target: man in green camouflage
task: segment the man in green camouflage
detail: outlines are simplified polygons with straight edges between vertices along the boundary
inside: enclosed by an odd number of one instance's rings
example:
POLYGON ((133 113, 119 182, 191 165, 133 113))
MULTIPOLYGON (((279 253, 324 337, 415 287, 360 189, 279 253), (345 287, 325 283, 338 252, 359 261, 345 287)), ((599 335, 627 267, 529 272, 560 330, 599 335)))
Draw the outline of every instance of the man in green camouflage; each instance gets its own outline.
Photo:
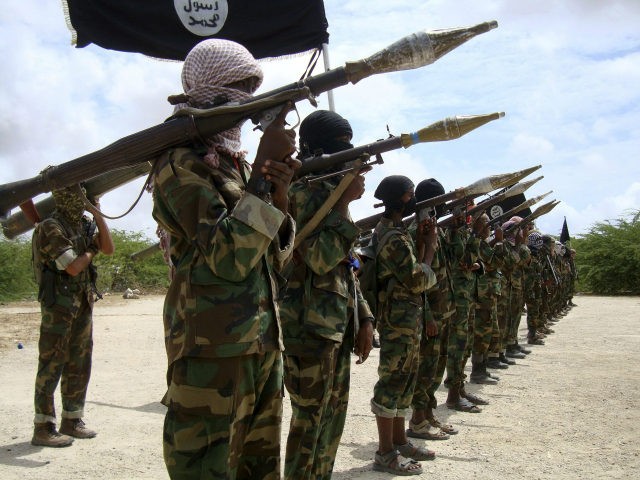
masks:
POLYGON ((522 218, 518 216, 514 216, 509 220, 515 222, 514 226, 515 232, 515 240, 514 247, 518 260, 512 271, 511 278, 512 287, 511 290, 511 297, 509 301, 509 313, 508 330, 504 353, 505 357, 520 359, 524 358, 530 351, 522 348, 518 342, 518 332, 523 309, 525 304, 524 297, 524 292, 525 270, 531 260, 531 254, 526 244, 528 238, 529 230, 528 224, 521 225, 522 218))
POLYGON ((70 445, 74 438, 93 438, 97 433, 85 427, 83 420, 84 407, 91 370, 92 348, 92 313, 95 293, 95 268, 91 261, 100 252, 111 255, 114 247, 108 227, 102 216, 97 211, 100 205, 96 202, 89 208, 94 217, 93 221, 84 215, 85 207, 84 193, 76 186, 52 191, 56 206, 52 215, 35 226, 32 244, 34 269, 39 286, 39 295, 42 317, 38 347, 39 351, 38 366, 35 385, 35 403, 34 432, 31 444, 40 446, 61 447, 70 445), (54 406, 54 393, 60 380, 62 402, 61 425, 58 433, 56 429, 56 416, 54 406))
POLYGON ((434 459, 435 453, 420 446, 413 445, 407 438, 405 428, 405 414, 411 403, 417 376, 423 317, 423 293, 437 281, 430 267, 436 248, 434 221, 426 219, 418 225, 415 244, 403 224, 402 219, 414 213, 416 201, 413 182, 405 176, 393 175, 383 179, 373 195, 384 203, 385 210, 382 218, 376 226, 374 235, 379 241, 377 261, 378 296, 379 303, 377 323, 381 344, 378 377, 371 403, 371 410, 376 416, 379 439, 378 450, 375 454, 374 469, 401 475, 417 475, 422 473, 422 466, 416 461, 434 459), (408 461, 401 460, 401 456, 406 457, 408 461))
MULTIPOLYGON (((455 312, 453 286, 450 275, 451 269, 450 260, 452 252, 448 250, 449 243, 447 239, 450 230, 436 227, 436 248, 431 267, 436 277, 436 283, 425 292, 426 300, 424 310, 424 333, 421 340, 418 376, 412 401, 412 415, 407 433, 410 437, 434 440, 442 440, 459 432, 452 425, 440 422, 433 413, 437 406, 435 393, 441 384, 446 366, 450 322, 455 312)), ((430 178, 420 182, 415 189, 416 199, 420 202, 445 194, 444 187, 436 179, 430 178)), ((426 209, 421 210, 420 216, 424 218, 424 212, 435 221, 444 214, 444 204, 435 205, 430 212, 426 209)), ((418 223, 417 218, 409 228, 415 239, 418 223)))
POLYGON ((494 236, 490 240, 489 216, 484 214, 474 221, 473 228, 474 234, 480 239, 479 256, 483 264, 484 274, 477 277, 478 299, 475 306, 475 315, 474 336, 472 344, 472 370, 470 376, 470 382, 478 384, 496 384, 498 379, 487 371, 487 365, 490 346, 494 332, 499 332, 497 316, 497 302, 500 291, 500 285, 499 270, 504 253, 503 234, 501 227, 494 229, 494 236))
MULTIPOLYGON (((299 162, 290 158, 295 149, 294 133, 284 129, 286 107, 266 129, 260 141, 253 167, 249 167, 240 143, 241 125, 203 139, 203 143, 167 151, 158 160, 154 172, 153 193, 154 201, 153 216, 170 237, 170 254, 175 273, 166 296, 163 315, 168 362, 167 391, 162 401, 168 408, 163 429, 164 460, 170 477, 174 479, 259 479, 275 480, 280 478, 280 430, 282 410, 282 337, 277 305, 279 284, 278 277, 292 253, 295 225, 288 211, 288 187, 299 162), (265 181, 271 183, 271 189, 261 188, 265 181)), ((244 101, 249 98, 262 81, 262 72, 252 55, 241 45, 227 40, 209 39, 198 43, 186 57, 182 72, 184 95, 170 98, 186 102, 175 107, 207 108, 215 103, 244 101)))
POLYGON ((477 294, 476 283, 476 273, 480 268, 478 257, 480 240, 471 233, 466 222, 465 211, 454 212, 457 222, 451 232, 450 239, 450 248, 455 252, 453 257, 461 259, 451 264, 452 268, 451 272, 453 285, 456 314, 452 318, 449 334, 447 365, 447 376, 444 382, 448 389, 448 395, 445 403, 448 408, 470 413, 478 413, 482 411, 475 403, 487 403, 483 399, 466 393, 464 389, 464 368, 468 355, 468 347, 473 338, 473 318, 475 314, 475 306, 477 294))
POLYGON ((541 308, 542 310, 542 280, 543 260, 541 250, 543 244, 542 235, 536 231, 531 231, 527 238, 527 245, 531 254, 531 259, 525 270, 524 290, 527 314, 527 340, 528 344, 537 345, 544 345, 544 341, 538 336, 537 331, 542 325, 541 308))
MULTIPOLYGON (((339 175, 309 183, 302 180, 292 185, 289 192, 290 210, 298 229, 293 265, 286 291, 280 302, 284 344, 284 382, 291 398, 292 413, 285 458, 285 478, 292 480, 327 480, 331 478, 336 454, 346 419, 349 391, 351 357, 352 351, 360 357, 358 365, 366 360, 372 347, 373 317, 355 277, 353 247, 360 231, 351 218, 348 205, 364 193, 364 171, 357 174, 339 175)), ((349 122, 335 112, 317 110, 304 119, 299 129, 300 156, 302 160, 318 153, 330 154, 351 148, 352 131, 349 122)))

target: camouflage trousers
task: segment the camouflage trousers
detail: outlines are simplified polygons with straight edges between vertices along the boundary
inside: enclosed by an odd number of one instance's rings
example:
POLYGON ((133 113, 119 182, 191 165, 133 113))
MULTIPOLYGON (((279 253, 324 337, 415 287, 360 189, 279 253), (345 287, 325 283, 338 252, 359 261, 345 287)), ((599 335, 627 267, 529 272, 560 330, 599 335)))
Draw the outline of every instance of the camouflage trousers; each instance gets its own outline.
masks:
POLYGON ((529 332, 535 332, 536 329, 542 327, 540 314, 541 304, 541 299, 533 295, 528 295, 525 300, 527 312, 527 325, 529 332))
POLYGON ((170 366, 167 376, 170 385, 163 401, 168 408, 165 418, 163 434, 163 449, 165 464, 171 479, 189 480, 222 479, 228 480, 245 479, 280 480, 280 429, 282 418, 282 357, 279 351, 237 357, 209 359, 193 358, 182 358, 170 366))
POLYGON ((493 296, 489 296, 484 298, 482 303, 478 303, 475 310, 474 325, 474 333, 472 349, 473 354, 485 355, 489 352, 491 344, 493 338, 499 336, 499 330, 497 316, 497 298, 493 296))
POLYGON ((405 417, 411 404, 417 378, 421 335, 417 334, 403 342, 386 340, 381 334, 380 343, 380 357, 378 371, 378 380, 374 387, 374 393, 371 403, 371 410, 377 416, 386 418, 405 417))
POLYGON ((467 347, 470 340, 470 318, 473 302, 469 299, 458 297, 456 300, 456 312, 452 319, 452 323, 449 332, 447 359, 447 377, 444 382, 447 387, 462 385, 465 377, 464 372, 464 365, 466 361, 467 347))
MULTIPOLYGON (((421 337, 419 356, 419 361, 417 378, 412 401, 412 408, 415 410, 424 410, 431 406, 435 401, 435 397, 430 397, 430 388, 436 376, 440 357, 441 341, 443 333, 448 335, 448 330, 443 332, 441 322, 436 322, 438 325, 438 335, 429 337, 425 334, 421 337)), ((446 363, 446 353, 444 363, 446 363)))
POLYGON ((338 447, 345 423, 348 403, 351 359, 351 348, 347 343, 331 344, 325 353, 318 356, 304 356, 284 355, 285 384, 291 400, 292 414, 285 455, 285 479, 294 480, 330 480, 338 447))
POLYGON ((34 423, 57 422, 54 404, 54 393, 60 381, 63 412, 62 418, 82 418, 91 371, 93 342, 92 335, 92 306, 88 301, 85 293, 81 292, 73 297, 73 305, 66 309, 56 304, 49 308, 41 305, 42 318, 40 327, 38 369, 36 374, 34 404, 35 408, 34 423))
POLYGON ((449 338, 452 322, 454 321, 455 309, 443 315, 442 326, 439 325, 439 332, 438 336, 440 340, 438 351, 438 355, 436 369, 433 379, 427 390, 428 400, 428 406, 433 409, 437 408, 437 400, 435 394, 442 383, 447 364, 449 338))
POLYGON ((506 345, 513 345, 517 343, 518 332, 524 304, 523 297, 523 291, 521 287, 514 286, 511 290, 511 295, 508 308, 508 329, 506 339, 506 345))
POLYGON ((508 334, 510 297, 511 285, 503 289, 501 294, 498 298, 497 305, 497 315, 499 334, 496 340, 492 340, 490 348, 490 352, 496 354, 502 352, 506 347, 506 343, 508 334))

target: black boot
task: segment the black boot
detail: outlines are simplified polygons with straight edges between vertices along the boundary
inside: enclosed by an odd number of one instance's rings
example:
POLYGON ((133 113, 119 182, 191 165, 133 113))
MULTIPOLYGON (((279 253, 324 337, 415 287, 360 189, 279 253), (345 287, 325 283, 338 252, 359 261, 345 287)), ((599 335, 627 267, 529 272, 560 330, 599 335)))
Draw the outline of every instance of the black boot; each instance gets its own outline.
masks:
POLYGON ((532 351, 524 347, 518 343, 516 343, 515 346, 520 352, 526 355, 530 354, 532 351))
POLYGON ((487 375, 486 368, 483 355, 474 353, 472 356, 472 370, 470 375, 470 379, 471 383, 478 384, 484 384, 493 385, 497 384, 497 380, 487 375))
POLYGON ((516 365, 516 362, 507 358, 504 352, 501 352, 499 355, 499 362, 510 366, 512 365, 516 365))
POLYGON ((500 361, 499 357, 489 357, 486 364, 487 368, 492 369, 507 369, 509 365, 500 362, 500 361))
POLYGON ((506 349, 506 357, 519 359, 523 359, 527 357, 526 356, 525 354, 519 351, 519 350, 514 343, 513 345, 508 345, 506 349))

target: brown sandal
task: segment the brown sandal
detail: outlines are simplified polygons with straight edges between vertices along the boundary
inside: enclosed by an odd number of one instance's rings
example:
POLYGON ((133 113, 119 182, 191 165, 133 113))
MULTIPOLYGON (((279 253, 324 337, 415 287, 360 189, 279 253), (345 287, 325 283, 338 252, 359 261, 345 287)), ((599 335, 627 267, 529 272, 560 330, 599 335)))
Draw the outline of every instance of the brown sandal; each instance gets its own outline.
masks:
POLYGON ((446 440, 450 438, 449 434, 437 427, 432 426, 428 421, 429 420, 425 420, 417 425, 411 421, 409 423, 409 427, 406 431, 406 435, 409 437, 416 438, 431 440, 446 440))
POLYGON ((440 429, 446 433, 450 435, 454 435, 459 433, 459 432, 453 425, 449 424, 442 423, 434 417, 428 417, 427 420, 432 426, 440 429))
POLYGON ((395 450, 391 450, 385 454, 375 453, 373 468, 375 470, 394 474, 400 476, 408 476, 419 475, 424 472, 420 463, 412 459, 407 459, 404 461, 400 461, 400 454, 395 450))
POLYGON ((436 456, 435 452, 424 447, 414 445, 408 440, 406 444, 400 445, 394 445, 394 448, 404 457, 420 461, 429 460, 433 460, 436 456))
POLYGON ((464 398, 477 405, 488 405, 489 403, 488 401, 474 394, 464 391, 466 390, 461 390, 460 395, 464 398))

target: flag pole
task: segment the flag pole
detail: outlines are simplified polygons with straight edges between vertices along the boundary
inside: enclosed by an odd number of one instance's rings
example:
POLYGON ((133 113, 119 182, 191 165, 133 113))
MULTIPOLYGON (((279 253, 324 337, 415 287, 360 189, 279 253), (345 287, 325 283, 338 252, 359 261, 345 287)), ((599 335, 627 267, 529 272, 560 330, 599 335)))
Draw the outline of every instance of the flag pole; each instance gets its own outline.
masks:
MULTIPOLYGON (((322 46, 323 59, 323 63, 325 68, 325 72, 329 71, 331 67, 330 66, 329 54, 328 47, 328 43, 323 43, 322 46)), ((335 109, 333 93, 332 89, 327 91, 328 102, 328 106, 330 111, 335 112, 335 109)))

